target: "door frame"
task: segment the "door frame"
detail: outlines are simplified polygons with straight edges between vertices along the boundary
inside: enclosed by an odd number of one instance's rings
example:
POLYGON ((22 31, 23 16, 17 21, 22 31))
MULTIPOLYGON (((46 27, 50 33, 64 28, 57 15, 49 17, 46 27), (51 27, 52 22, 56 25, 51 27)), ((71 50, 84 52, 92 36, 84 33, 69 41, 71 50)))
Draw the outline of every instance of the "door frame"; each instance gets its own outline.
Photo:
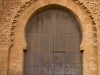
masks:
POLYGON ((64 74, 68 74, 67 70, 73 71, 69 74, 76 74, 81 73, 79 74, 83 75, 82 64, 83 61, 82 56, 83 52, 79 52, 81 51, 79 49, 82 37, 82 35, 80 27, 78 22, 70 12, 63 7, 63 9, 62 10, 60 6, 51 5, 53 6, 49 9, 48 8, 44 10, 43 8, 42 12, 37 13, 36 15, 32 17, 31 21, 29 23, 26 28, 26 37, 28 48, 28 49, 29 50, 25 51, 24 58, 25 58, 24 63, 24 74, 35 74, 33 70, 34 68, 34 70, 38 68, 40 69, 40 73, 36 72, 36 75, 41 73, 43 74, 47 74, 49 71, 45 72, 46 71, 42 72, 44 70, 42 69, 46 70, 48 69, 50 70, 50 73, 48 74, 60 74, 60 73, 58 70, 60 70, 58 67, 64 68, 62 70, 64 69, 66 73, 62 73, 64 74), (76 52, 73 53, 73 47, 74 47, 76 52), (79 72, 77 72, 76 68, 80 69, 79 72), (40 66, 34 66, 36 65, 38 61, 38 65, 40 64, 40 66), (46 65, 44 66, 45 68, 43 68, 43 63, 45 63, 46 65), (75 64, 76 66, 78 62, 79 64, 80 65, 75 67, 75 64), (65 28, 64 30, 60 29, 61 27, 65 28), (48 65, 49 66, 47 67, 47 64, 48 64, 52 64, 53 65, 48 65), (61 44, 61 40, 63 41, 62 46, 61 44), (47 46, 50 46, 47 48, 43 48, 47 46), (47 60, 48 58, 48 61, 45 60, 45 56, 47 60), (64 66, 62 67, 61 67, 61 63, 64 66), (44 61, 42 61, 38 59, 42 59, 44 61), (43 49, 47 49, 46 50, 45 52, 43 49), (49 42, 46 44, 47 40, 49 42), (36 56, 33 55, 36 53, 36 56), (69 42, 68 44, 68 40, 70 40, 69 42), (41 51, 39 50, 42 50, 42 52, 41 54, 41 51), (77 59, 77 61, 75 60, 73 59, 77 59), (69 65, 69 67, 67 66, 65 65, 69 65), (28 72, 31 71, 32 73, 28 72), (49 27, 49 28, 47 27, 48 25, 49 27), (38 51, 35 50, 38 49, 38 51), (68 54, 68 56, 65 55, 68 54), (52 67, 50 68, 48 68, 48 67, 52 67), (44 27, 46 26, 47 28, 44 27), (50 33, 49 35, 47 34, 50 33), (56 41, 58 40, 59 42, 56 41), (31 56, 30 54, 31 51, 31 56), (73 66, 70 65, 72 64, 73 66), (35 28, 35 32, 34 30, 35 28), (64 53, 64 57, 63 55, 64 53), (36 62, 35 60, 36 58, 36 62), (62 61, 63 59, 63 63, 62 61), (57 70, 55 69, 59 69, 57 70), (57 73, 58 71, 59 73, 57 73), (63 21, 64 20, 66 21, 63 21), (63 34, 65 35, 62 35, 63 34), (34 36, 35 35, 37 36, 34 36), (44 36, 46 37, 43 37, 44 36), (33 41, 35 42, 32 42, 33 41), (64 45, 66 46, 63 46, 64 45), (53 48, 50 48, 51 47, 53 48), (65 49, 66 48, 68 49, 65 49), (41 57, 42 56, 44 57, 41 57), (63 58, 60 58, 61 57, 63 58), (81 56, 81 59, 80 58, 81 56), (65 66, 67 67, 64 67, 65 66))
MULTIPOLYGON (((34 15, 40 11, 44 11, 42 10, 45 9, 52 7, 57 7, 63 9, 65 9, 71 12, 76 18, 80 24, 80 25, 82 32, 82 37, 83 35, 82 41, 80 46, 80 50, 84 51, 83 58, 83 75, 90 74, 89 72, 92 70, 94 72, 95 75, 97 75, 97 71, 91 69, 93 68, 97 69, 98 67, 97 68, 97 63, 92 63, 92 62, 94 58, 92 57, 96 55, 95 53, 94 55, 94 50, 96 50, 93 44, 94 41, 93 34, 92 26, 93 24, 90 18, 86 12, 78 5, 74 2, 75 1, 69 0, 68 2, 65 0, 61 1, 55 0, 49 0, 45 1, 43 0, 39 0, 37 1, 32 4, 27 8, 26 8, 20 16, 17 21, 16 26, 15 33, 17 34, 14 34, 14 40, 13 47, 9 50, 11 50, 10 54, 9 59, 13 59, 13 62, 9 62, 9 75, 23 75, 23 68, 24 60, 23 62, 24 58, 24 51, 22 50, 27 50, 27 46, 25 34, 25 31, 30 20, 34 15), (20 56, 16 57, 16 55, 17 54, 20 56), (91 62, 92 64, 94 66, 91 66, 91 62), (16 68, 13 67, 14 65, 16 68), (88 65, 88 69, 87 67, 88 65), (12 65, 13 63, 13 66, 12 65)), ((97 58, 96 56, 94 62, 95 62, 97 58)))

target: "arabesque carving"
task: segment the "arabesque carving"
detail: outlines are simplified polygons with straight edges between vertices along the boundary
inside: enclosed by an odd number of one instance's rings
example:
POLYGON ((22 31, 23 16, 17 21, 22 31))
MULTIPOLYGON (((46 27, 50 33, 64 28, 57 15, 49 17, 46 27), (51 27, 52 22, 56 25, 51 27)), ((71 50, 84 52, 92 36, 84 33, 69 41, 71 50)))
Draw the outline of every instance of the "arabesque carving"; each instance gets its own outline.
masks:
POLYGON ((13 37, 15 29, 16 23, 18 19, 18 18, 26 8, 34 2, 37 0, 11 0, 7 1, 9 0, 4 0, 3 3, 3 12, 1 22, 0 28, 1 26, 0 30, 1 34, 0 32, 0 46, 9 46, 9 47, 13 45, 13 37))
POLYGON ((93 24, 92 28, 93 26, 93 29, 94 41, 96 49, 98 47, 100 40, 99 42, 100 34, 98 30, 100 29, 100 0, 72 0, 74 1, 78 4, 82 6, 84 10, 85 8, 86 10, 86 11, 89 15, 92 20, 93 24))
MULTIPOLYGON (((2 16, 1 24, 0 28, 1 26, 0 33, 1 31, 0 38, 0 45, 5 46, 3 45, 8 45, 9 47, 11 46, 13 42, 13 38, 14 32, 16 25, 16 23, 18 19, 24 10, 36 1, 38 0, 12 0, 8 1, 7 0, 3 1, 3 10, 4 8, 2 16)), ((97 30, 99 30, 100 26, 100 0, 72 0, 74 1, 86 10, 87 14, 89 14, 90 18, 92 19, 93 25, 93 33, 95 40, 95 45, 97 48, 97 41, 100 42, 98 41, 100 40, 96 40, 99 39, 100 36, 99 35, 100 33, 98 32, 98 35, 97 33, 97 30), (98 37, 97 39, 97 35, 99 36, 98 37)))
MULTIPOLYGON (((93 23, 92 27, 93 31, 94 41, 94 45, 97 50, 97 54, 98 60, 97 59, 99 65, 100 63, 100 57, 99 59, 100 53, 100 30, 99 32, 100 28, 100 0, 74 0, 75 2, 83 7, 83 9, 86 9, 86 11, 89 15, 93 23)), ((100 74, 100 67, 98 64, 98 75, 100 74)))
MULTIPOLYGON (((6 45, 11 46, 12 44, 13 39, 14 31, 16 24, 17 21, 20 16, 24 10, 37 0, 10 0, 9 2, 5 0, 3 6, 3 10, 2 19, 0 33, 1 31, 0 38, 0 45, 3 45, 1 46, 6 45)), ((98 41, 97 39, 100 38, 100 33, 99 31, 97 35, 97 30, 99 30, 100 26, 100 1, 98 0, 72 0, 74 1, 78 4, 84 8, 82 9, 86 9, 87 15, 88 13, 91 19, 92 19, 93 25, 93 32, 95 33, 93 33, 95 40, 95 45, 97 48, 97 40, 99 43, 99 39, 98 41), (98 34, 98 38, 97 37, 98 34)))
MULTIPOLYGON (((5 47, 3 46, 8 46, 10 48, 13 44, 13 42, 14 38, 13 38, 15 33, 13 32, 15 32, 16 24, 20 16, 26 8, 28 8, 32 4, 38 0, 8 0, 10 1, 6 0, 3 0, 3 4, 2 8, 3 6, 2 17, 0 27, 0 46, 5 47)), ((77 4, 83 8, 83 10, 85 10, 87 14, 88 14, 91 19, 93 23, 92 27, 93 31, 94 39, 95 47, 99 50, 100 50, 99 43, 100 45, 100 39, 99 41, 100 37, 100 31, 99 33, 100 25, 100 0, 71 0, 73 1, 77 3, 77 4)), ((65 0, 67 1, 69 0, 65 0)), ((98 53, 99 54, 100 52, 98 53)))

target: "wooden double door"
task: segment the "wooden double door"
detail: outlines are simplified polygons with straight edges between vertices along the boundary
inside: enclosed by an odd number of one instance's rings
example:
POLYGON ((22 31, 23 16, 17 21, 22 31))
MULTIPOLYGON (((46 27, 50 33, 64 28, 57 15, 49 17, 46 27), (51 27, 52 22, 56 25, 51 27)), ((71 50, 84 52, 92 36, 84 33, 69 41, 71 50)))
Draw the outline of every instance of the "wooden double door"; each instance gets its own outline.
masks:
POLYGON ((78 22, 70 12, 56 8, 51 8, 53 9, 48 9, 41 12, 34 16, 30 22, 26 30, 26 39, 28 47, 28 49, 29 50, 25 51, 24 58, 25 56, 24 63, 24 75, 82 75, 83 68, 82 67, 82 52, 80 52, 80 45, 82 37, 81 32, 81 30, 78 22))

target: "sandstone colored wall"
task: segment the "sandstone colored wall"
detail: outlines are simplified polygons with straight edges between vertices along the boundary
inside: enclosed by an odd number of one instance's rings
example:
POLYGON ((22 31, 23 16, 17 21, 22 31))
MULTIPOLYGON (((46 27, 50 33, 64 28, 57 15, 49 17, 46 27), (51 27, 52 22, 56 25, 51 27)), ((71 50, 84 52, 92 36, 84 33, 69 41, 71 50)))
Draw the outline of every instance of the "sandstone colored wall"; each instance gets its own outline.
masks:
MULTIPOLYGON (((7 75, 7 71, 8 63, 8 51, 7 47, 3 48, 3 45, 2 47, 0 42, 0 74, 1 75, 7 75)), ((3 0, 0 0, 0 41, 1 43, 3 41, 1 35, 2 37, 2 23, 1 23, 3 11, 3 0)))
MULTIPOLYGON (((23 73, 23 60, 24 54, 23 49, 27 49, 22 45, 26 45, 25 40, 22 38, 24 34, 23 31, 22 32, 20 31, 23 30, 24 24, 27 24, 23 21, 27 21, 26 18, 28 18, 29 14, 31 14, 32 11, 33 13, 33 9, 38 8, 38 7, 46 4, 46 3, 49 4, 53 2, 61 4, 60 3, 64 5, 68 3, 69 6, 73 8, 73 10, 77 10, 76 12, 80 11, 84 12, 81 16, 83 17, 79 17, 83 19, 83 24, 87 24, 82 27, 86 30, 83 32, 85 36, 84 38, 85 38, 82 48, 84 47, 84 55, 83 61, 84 63, 84 68, 83 75, 100 75, 100 30, 99 32, 100 26, 100 0, 62 0, 60 1, 54 0, 0 0, 0 75, 22 75, 23 73), (75 7, 80 7, 79 10, 75 7), (22 44, 17 43, 19 42, 22 42, 22 44), (2 11, 4 13, 1 13, 1 9, 2 11), (23 25, 21 28, 20 25, 23 25), (31 9, 31 10, 28 9, 32 8, 31 9), (3 5, 2 2, 2 1, 3 1, 3 5), (31 6, 33 5, 34 7, 31 6), (2 15, 2 19, 1 17, 2 15)), ((79 16, 81 14, 80 12, 79 16)))
MULTIPOLYGON (((3 13, 2 12, 2 0, 0 0, 0 13, 3 13)), ((0 21, 1 19, 1 14, 0 15, 0 21)))

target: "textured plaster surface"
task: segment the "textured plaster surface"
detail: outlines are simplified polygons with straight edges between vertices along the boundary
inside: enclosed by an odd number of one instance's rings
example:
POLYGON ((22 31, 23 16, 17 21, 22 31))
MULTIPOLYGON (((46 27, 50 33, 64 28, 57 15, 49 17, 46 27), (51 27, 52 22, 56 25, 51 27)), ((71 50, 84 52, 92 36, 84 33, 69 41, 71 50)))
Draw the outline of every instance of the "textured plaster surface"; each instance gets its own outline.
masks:
POLYGON ((98 0, 60 0, 62 1, 54 0, 3 0, 3 4, 2 5, 2 0, 0 0, 0 13, 2 9, 2 13, 3 12, 1 16, 0 17, 1 21, 0 26, 0 65, 0 75, 23 75, 23 66, 24 54, 23 49, 27 49, 27 45, 25 39, 25 29, 27 28, 28 22, 32 16, 33 15, 36 13, 36 10, 44 6, 51 4, 55 4, 60 5, 66 7, 66 8, 71 10, 75 15, 78 20, 79 20, 81 28, 82 28, 83 38, 80 48, 82 50, 84 50, 83 59, 83 75, 100 75, 100 58, 100 54, 99 50, 100 48, 99 43, 100 43, 99 39, 100 31, 99 33, 100 23, 100 1, 98 0), (9 57, 9 61, 8 59, 9 57))

